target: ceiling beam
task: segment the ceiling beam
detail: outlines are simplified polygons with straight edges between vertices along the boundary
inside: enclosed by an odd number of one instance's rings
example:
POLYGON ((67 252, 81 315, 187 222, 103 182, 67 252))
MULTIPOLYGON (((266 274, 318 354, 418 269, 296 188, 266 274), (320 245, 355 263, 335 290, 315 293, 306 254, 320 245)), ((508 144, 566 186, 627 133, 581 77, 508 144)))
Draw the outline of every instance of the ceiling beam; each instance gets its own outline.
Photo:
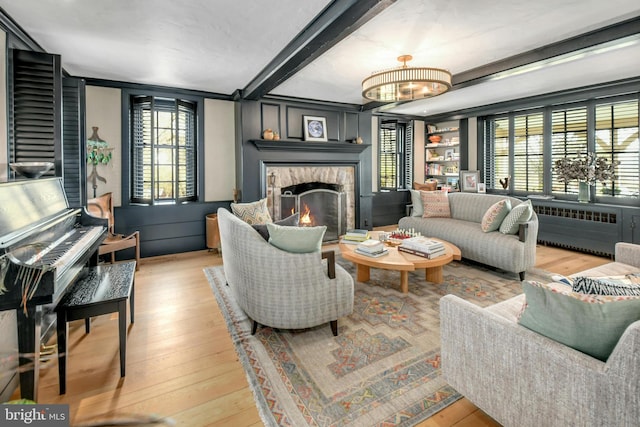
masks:
MULTIPOLYGON (((452 90, 475 85, 490 80, 503 73, 507 73, 520 67, 543 64, 563 55, 568 55, 593 48, 600 45, 640 34, 640 17, 636 17, 621 22, 538 48, 472 69, 452 75, 452 90)), ((394 108, 406 102, 388 103, 370 102, 362 106, 363 111, 383 112, 394 108)))
POLYGON ((259 73, 242 91, 244 99, 257 100, 271 91, 367 22, 396 1, 397 0, 335 0, 327 7, 259 73))

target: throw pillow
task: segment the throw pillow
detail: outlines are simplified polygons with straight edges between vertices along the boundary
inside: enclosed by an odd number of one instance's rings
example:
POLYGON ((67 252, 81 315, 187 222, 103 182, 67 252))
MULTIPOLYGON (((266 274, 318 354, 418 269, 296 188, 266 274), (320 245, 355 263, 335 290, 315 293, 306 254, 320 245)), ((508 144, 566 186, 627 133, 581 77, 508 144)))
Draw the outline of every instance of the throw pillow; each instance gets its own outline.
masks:
POLYGON ((605 277, 599 278, 592 278, 579 276, 573 279, 572 287, 572 291, 584 294, 601 295, 640 296, 640 285, 631 278, 628 278, 624 276, 620 278, 609 278, 605 277))
POLYGON ((502 222, 499 228, 500 232, 504 234, 516 234, 519 229, 519 225, 528 222, 533 214, 533 210, 530 199, 520 204, 511 209, 511 210, 502 222))
MULTIPOLYGON (((288 217, 278 221, 275 221, 273 224, 284 226, 299 226, 299 212, 296 213, 288 217)), ((252 226, 265 240, 269 241, 269 233, 266 224, 253 224, 252 226)))
POLYGON ((249 224, 264 224, 271 223, 272 221, 267 205, 267 199, 265 198, 258 201, 249 203, 231 203, 231 209, 234 214, 241 219, 249 224))
POLYGON ((266 225, 270 236, 269 241, 270 244, 284 251, 296 253, 304 253, 321 251, 323 238, 327 228, 326 226, 304 227, 298 227, 282 226, 270 223, 266 225))
POLYGON ((420 193, 423 204, 423 218, 440 217, 448 218, 451 217, 447 191, 421 191, 420 193))
POLYGON ((607 360, 621 336, 630 324, 640 319, 640 297, 624 296, 604 296, 586 295, 568 291, 562 292, 542 283, 524 281, 523 285, 526 301, 518 322, 525 327, 549 338, 603 361, 607 360))
POLYGON ((494 204, 487 210, 483 216, 481 223, 481 228, 483 232, 489 232, 494 231, 499 229, 504 219, 509 213, 511 209, 511 203, 509 199, 504 199, 499 201, 494 204))
POLYGON ((411 195, 412 207, 412 211, 411 216, 416 217, 422 217, 423 215, 423 205, 421 196, 419 190, 410 190, 411 195))
POLYGON ((415 182, 413 183, 413 187, 415 190, 424 191, 433 191, 437 190, 437 188, 438 182, 435 180, 423 183, 415 182))

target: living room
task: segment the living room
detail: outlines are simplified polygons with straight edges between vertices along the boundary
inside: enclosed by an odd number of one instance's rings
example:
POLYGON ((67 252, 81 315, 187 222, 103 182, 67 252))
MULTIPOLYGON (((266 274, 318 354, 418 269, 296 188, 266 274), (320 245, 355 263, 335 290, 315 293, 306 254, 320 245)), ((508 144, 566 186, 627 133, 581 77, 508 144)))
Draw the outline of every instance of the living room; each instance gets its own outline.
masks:
MULTIPOLYGON (((48 176, 64 176, 68 199, 81 207, 87 199, 109 192, 114 196, 116 232, 127 234, 139 231, 142 268, 137 275, 142 283, 172 277, 160 264, 206 249, 206 216, 236 202, 251 202, 266 198, 272 213, 281 210, 281 173, 294 167, 351 168, 354 188, 348 190, 348 228, 393 227, 406 213, 412 183, 431 179, 425 171, 430 135, 445 129, 456 129, 456 179, 461 172, 475 173, 487 193, 530 198, 541 223, 537 242, 606 257, 613 256, 616 241, 639 243, 637 102, 640 85, 638 73, 638 6, 628 0, 607 4, 575 2, 484 6, 404 1, 316 1, 306 5, 201 3, 186 10, 164 1, 152 11, 144 6, 105 6, 24 2, 3 4, 2 37, 7 49, 0 57, 8 89, 0 93, 2 116, 11 117, 13 64, 20 59, 13 49, 41 54, 35 61, 48 61, 59 71, 66 92, 77 108, 75 130, 58 129, 58 144, 76 144, 74 174, 53 155, 55 166, 48 176), (622 175, 613 187, 592 186, 588 204, 577 203, 578 185, 574 182, 560 188, 551 157, 529 151, 521 164, 517 155, 506 153, 506 163, 497 162, 501 154, 490 150, 502 136, 496 129, 517 128, 520 116, 552 123, 554 110, 572 111, 577 104, 586 110, 584 121, 590 132, 598 124, 599 105, 627 105, 635 103, 635 141, 625 149, 622 175), (148 202, 145 190, 135 194, 136 178, 130 166, 136 162, 130 112, 138 105, 144 112, 149 98, 159 106, 168 99, 184 101, 184 109, 195 104, 196 152, 192 193, 183 199, 172 196, 148 202), (448 68, 454 76, 449 93, 411 102, 379 102, 363 99, 361 81, 373 72, 397 66, 396 57, 410 53, 415 58, 408 65, 448 68), (410 144, 396 145, 395 182, 381 179, 389 165, 383 161, 384 126, 411 132, 410 144), (112 154, 109 164, 86 165, 83 141, 90 139, 93 126, 112 154), (322 118, 327 137, 322 141, 310 141, 303 125, 308 117, 322 118), (537 156, 544 157, 538 182, 526 165, 534 164, 537 156), (532 22, 526 32, 506 21, 532 22), (280 140, 263 138, 267 129, 277 132, 280 140), (161 22, 157 34, 144 22, 161 22), (138 36, 130 38, 123 29, 130 25, 138 36), (574 220, 581 215, 591 218, 589 225, 574 220), (188 68, 206 68, 203 74, 192 73, 188 68), (102 180, 87 180, 93 170, 102 180), (177 54, 177 45, 184 44, 184 54, 177 54), (160 65, 151 72, 145 62, 160 65), (400 150, 412 150, 403 159, 400 150), (506 187, 499 181, 511 178, 506 187)), ((13 159, 11 118, 0 123, 9 138, 6 151, 0 154, 0 174, 10 180, 18 179, 9 166, 13 159)), ((196 271, 176 279, 184 283, 221 259, 198 254, 193 264, 196 271)), ((527 124, 525 139, 539 134, 550 142, 552 137, 527 124)), ((605 129, 626 133, 633 125, 615 123, 605 129)), ((94 372, 99 364, 87 363, 86 369, 94 372)), ((132 249, 120 256, 131 259, 132 249)), ((591 138, 584 147, 595 147, 591 138)))

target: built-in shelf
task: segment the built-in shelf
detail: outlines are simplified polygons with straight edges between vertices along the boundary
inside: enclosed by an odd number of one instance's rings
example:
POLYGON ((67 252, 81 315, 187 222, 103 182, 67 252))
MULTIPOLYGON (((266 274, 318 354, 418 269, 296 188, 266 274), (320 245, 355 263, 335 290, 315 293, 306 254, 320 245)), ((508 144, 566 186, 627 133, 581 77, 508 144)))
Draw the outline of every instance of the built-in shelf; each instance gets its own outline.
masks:
POLYGON ((261 151, 280 151, 284 150, 289 151, 297 150, 304 151, 313 151, 320 152, 324 151, 329 152, 346 152, 359 153, 371 146, 368 144, 358 144, 339 142, 311 142, 292 140, 280 140, 276 141, 270 140, 255 139, 250 141, 261 151))

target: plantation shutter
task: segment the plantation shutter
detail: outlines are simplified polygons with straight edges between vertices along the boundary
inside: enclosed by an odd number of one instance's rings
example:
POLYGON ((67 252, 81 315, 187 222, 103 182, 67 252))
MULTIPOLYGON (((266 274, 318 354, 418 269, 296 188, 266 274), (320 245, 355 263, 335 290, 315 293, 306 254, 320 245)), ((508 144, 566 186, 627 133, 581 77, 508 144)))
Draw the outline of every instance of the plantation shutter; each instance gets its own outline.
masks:
POLYGON ((406 126, 405 136, 406 135, 404 147, 404 174, 403 178, 404 182, 402 183, 404 188, 408 189, 412 188, 413 178, 413 161, 414 155, 413 151, 414 139, 414 128, 413 121, 410 121, 406 126))
POLYGON ((64 187, 67 198, 71 207, 77 207, 84 206, 86 202, 86 140, 84 116, 85 107, 84 96, 85 85, 84 80, 75 78, 63 78, 63 165, 64 187))
MULTIPOLYGON (((561 110, 552 112, 552 164, 563 158, 575 158, 579 153, 586 154, 588 150, 587 141, 587 107, 583 107, 561 110)), ((578 190, 578 183, 574 181, 566 184, 558 179, 558 175, 554 171, 552 174, 552 193, 572 193, 577 194, 578 190)))
POLYGON ((513 178, 513 187, 515 191, 538 192, 542 192, 544 185, 544 156, 543 113, 536 113, 532 114, 520 115, 514 117, 514 128, 513 132, 514 136, 513 151, 514 155, 513 178))
POLYGON ((151 190, 153 186, 152 161, 152 146, 153 120, 152 107, 153 101, 152 97, 132 97, 131 143, 132 149, 131 174, 132 178, 131 187, 131 201, 134 203, 151 204, 152 200, 152 195, 151 190))
POLYGON ((62 80, 60 56, 37 52, 12 49, 9 52, 9 91, 10 95, 9 116, 9 157, 11 162, 29 162, 38 161, 53 162, 55 167, 44 176, 62 176, 61 118, 62 88, 62 80))
POLYGON ((397 163, 397 157, 396 122, 382 122, 379 131, 379 189, 397 189, 396 171, 397 163))
POLYGON ((178 202, 191 201, 197 200, 196 182, 196 137, 195 133, 196 125, 196 117, 194 104, 179 100, 177 101, 178 121, 178 159, 177 163, 178 189, 178 194, 177 198, 178 202))
POLYGON ((485 136, 484 140, 485 162, 484 180, 487 189, 501 189, 500 180, 510 176, 509 169, 509 121, 507 117, 495 119, 485 120, 485 125, 484 130, 485 136))
POLYGON ((597 156, 606 158, 609 162, 617 161, 621 162, 616 168, 616 179, 604 186, 598 182, 596 186, 596 197, 603 195, 608 196, 636 197, 640 192, 640 183, 639 174, 640 168, 638 100, 596 105, 595 116, 596 125, 595 136, 595 152, 597 156))

